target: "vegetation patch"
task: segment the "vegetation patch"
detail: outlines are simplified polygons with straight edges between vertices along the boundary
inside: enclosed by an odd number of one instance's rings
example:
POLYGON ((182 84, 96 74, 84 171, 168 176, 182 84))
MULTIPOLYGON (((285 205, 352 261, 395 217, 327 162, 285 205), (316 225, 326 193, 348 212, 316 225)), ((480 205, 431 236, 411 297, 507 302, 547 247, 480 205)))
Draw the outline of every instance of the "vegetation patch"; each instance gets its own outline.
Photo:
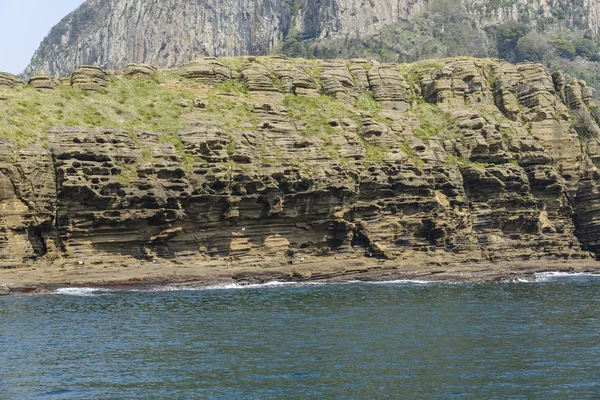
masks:
POLYGON ((428 139, 434 137, 453 137, 460 133, 460 129, 450 113, 442 110, 437 105, 427 104, 423 104, 411 112, 419 119, 419 126, 413 131, 416 136, 428 139))
POLYGON ((153 80, 114 79, 109 87, 101 92, 90 92, 62 85, 55 91, 41 91, 29 86, 2 91, 2 107, 0 107, 0 137, 9 139, 21 146, 37 143, 47 143, 47 129, 53 126, 78 126, 88 128, 101 127, 111 129, 118 129, 130 132, 145 130, 173 135, 188 125, 184 118, 180 118, 184 110, 175 100, 184 99, 191 101, 194 97, 194 93, 191 89, 168 87, 153 80))
POLYGON ((316 136, 325 139, 332 135, 337 134, 334 126, 346 118, 357 120, 358 116, 349 109, 331 97, 326 96, 308 97, 291 95, 284 98, 284 104, 288 110, 288 116, 293 119, 302 123, 303 127, 301 133, 312 136, 316 136))

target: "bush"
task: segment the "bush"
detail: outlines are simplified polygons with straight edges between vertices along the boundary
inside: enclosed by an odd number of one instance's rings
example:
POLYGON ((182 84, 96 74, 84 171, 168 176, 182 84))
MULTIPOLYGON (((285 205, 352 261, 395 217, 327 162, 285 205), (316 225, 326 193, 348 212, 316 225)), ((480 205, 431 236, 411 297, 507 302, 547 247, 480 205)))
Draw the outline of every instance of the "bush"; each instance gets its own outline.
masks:
POLYGON ((576 49, 572 41, 561 39, 557 39, 549 42, 555 49, 558 55, 563 58, 572 59, 576 56, 576 49))
POLYGON ((495 33, 498 51, 499 56, 510 60, 514 58, 516 54, 517 45, 520 39, 529 33, 530 29, 529 26, 519 22, 509 22, 496 27, 495 33))
POLYGON ((587 139, 595 137, 598 137, 600 129, 591 114, 585 110, 577 110, 572 112, 573 120, 573 126, 577 133, 579 137, 583 139, 587 139))
POLYGON ((596 45, 594 41, 586 38, 581 38, 574 41, 574 45, 576 53, 578 56, 594 61, 598 61, 600 58, 598 54, 598 50, 596 45))
POLYGON ((531 32, 518 40, 517 45, 517 56, 520 61, 525 61, 540 62, 549 59, 553 56, 553 48, 549 45, 547 37, 536 32, 531 32))

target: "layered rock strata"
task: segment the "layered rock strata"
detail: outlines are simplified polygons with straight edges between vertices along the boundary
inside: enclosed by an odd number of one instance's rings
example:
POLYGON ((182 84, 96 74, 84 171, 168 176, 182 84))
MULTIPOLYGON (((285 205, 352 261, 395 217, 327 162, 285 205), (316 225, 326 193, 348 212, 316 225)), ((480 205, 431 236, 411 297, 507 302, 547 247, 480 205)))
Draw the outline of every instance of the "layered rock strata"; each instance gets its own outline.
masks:
MULTIPOLYGON (((456 59, 410 65, 383 64, 361 60, 333 62, 252 57, 233 60, 200 59, 174 70, 156 72, 158 78, 141 84, 186 89, 196 100, 185 102, 173 95, 172 101, 180 104, 187 127, 170 136, 161 132, 78 126, 54 126, 47 130, 48 146, 18 146, 6 139, 0 148, 0 266, 16 267, 45 260, 92 263, 169 260, 188 263, 208 261, 265 266, 297 264, 300 271, 305 260, 383 260, 440 264, 568 259, 590 259, 600 252, 600 148, 597 137, 579 138, 571 120, 573 108, 589 112, 591 104, 584 83, 568 82, 537 64, 514 65, 492 60, 456 59)), ((73 72, 73 90, 103 89, 111 79, 124 79, 118 74, 86 68, 73 72)))
POLYGON ((30 79, 28 82, 29 85, 38 89, 54 90, 58 87, 58 83, 56 79, 46 74, 38 74, 30 79))
POLYGON ((15 75, 8 73, 4 72, 0 72, 0 88, 20 87, 24 85, 24 83, 20 78, 15 75))

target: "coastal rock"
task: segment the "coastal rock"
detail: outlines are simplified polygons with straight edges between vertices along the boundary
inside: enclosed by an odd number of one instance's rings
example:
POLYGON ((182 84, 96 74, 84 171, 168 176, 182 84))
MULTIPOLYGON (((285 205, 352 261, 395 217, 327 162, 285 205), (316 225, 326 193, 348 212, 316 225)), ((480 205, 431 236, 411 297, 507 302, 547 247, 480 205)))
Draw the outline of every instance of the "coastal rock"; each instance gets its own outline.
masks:
POLYGON ((58 82, 52 77, 46 74, 38 74, 30 79, 28 83, 31 86, 38 89, 54 90, 54 89, 58 88, 58 82))
POLYGON ((190 63, 184 65, 177 70, 178 74, 185 78, 197 80, 201 82, 214 84, 224 82, 232 78, 231 69, 227 67, 217 59, 208 57, 209 58, 200 58, 190 63))
MULTIPOLYGON (((156 131, 136 128, 127 131, 113 127, 55 126, 47 130, 48 146, 3 142, 0 151, 0 267, 47 261, 82 262, 84 266, 171 261, 195 266, 205 262, 265 269, 283 265, 294 265, 300 275, 310 273, 303 266, 304 261, 349 263, 360 260, 434 265, 588 259, 600 253, 600 203, 599 190, 600 146, 597 138, 578 138, 569 115, 571 107, 590 112, 593 106, 584 90, 569 90, 575 83, 562 84, 558 76, 535 64, 512 65, 502 61, 451 59, 413 65, 382 64, 363 60, 337 61, 312 61, 270 57, 220 59, 209 57, 161 74, 160 87, 173 91, 168 103, 184 105, 169 111, 181 125, 156 126, 156 131)), ((135 103, 151 121, 156 104, 137 98, 135 103)), ((115 80, 110 84, 155 85, 154 81, 115 80)))
POLYGON ((21 87, 25 84, 24 83, 20 78, 15 75, 8 73, 4 72, 0 72, 0 88, 4 88, 21 87))
POLYGON ((71 77, 71 85, 75 88, 92 91, 97 91, 108 87, 109 81, 107 74, 103 69, 93 66, 81 66, 80 68, 74 71, 71 77))
POLYGON ((125 76, 130 78, 147 79, 151 78, 157 72, 157 68, 151 65, 145 64, 141 64, 129 63, 125 70, 125 76))
POLYGON ((245 65, 242 70, 242 77, 249 91, 254 92, 278 92, 281 90, 274 83, 272 73, 265 65, 256 62, 252 62, 245 65))

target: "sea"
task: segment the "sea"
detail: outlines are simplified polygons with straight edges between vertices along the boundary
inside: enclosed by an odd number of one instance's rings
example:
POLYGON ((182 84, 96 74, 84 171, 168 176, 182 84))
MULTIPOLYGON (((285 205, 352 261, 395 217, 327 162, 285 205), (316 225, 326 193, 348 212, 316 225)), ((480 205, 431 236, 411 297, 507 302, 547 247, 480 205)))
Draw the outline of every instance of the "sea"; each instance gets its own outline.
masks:
POLYGON ((0 298, 0 399, 575 399, 600 399, 600 276, 580 274, 547 273, 513 282, 489 284, 457 284, 414 281, 400 281, 379 283, 307 284, 226 285, 190 290, 175 287, 141 288, 132 290, 81 288, 60 289, 49 295, 0 298))

